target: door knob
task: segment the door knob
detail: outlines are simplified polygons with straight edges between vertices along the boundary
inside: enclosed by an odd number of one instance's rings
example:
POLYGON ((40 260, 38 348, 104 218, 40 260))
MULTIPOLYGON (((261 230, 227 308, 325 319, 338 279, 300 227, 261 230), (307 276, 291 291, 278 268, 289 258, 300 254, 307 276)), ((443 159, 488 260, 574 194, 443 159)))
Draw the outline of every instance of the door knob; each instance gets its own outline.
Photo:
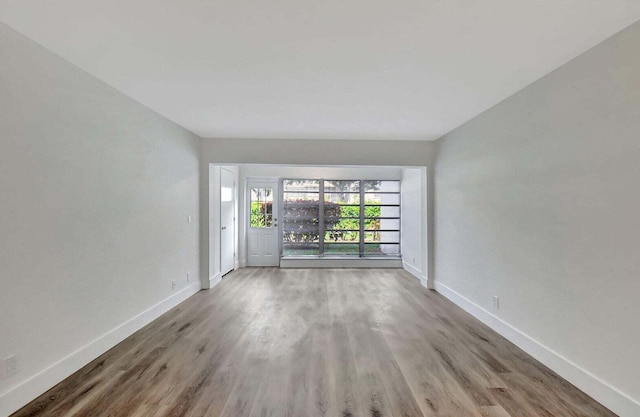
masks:
POLYGON ((220 229, 225 230, 226 230, 226 227, 224 226, 220 229))

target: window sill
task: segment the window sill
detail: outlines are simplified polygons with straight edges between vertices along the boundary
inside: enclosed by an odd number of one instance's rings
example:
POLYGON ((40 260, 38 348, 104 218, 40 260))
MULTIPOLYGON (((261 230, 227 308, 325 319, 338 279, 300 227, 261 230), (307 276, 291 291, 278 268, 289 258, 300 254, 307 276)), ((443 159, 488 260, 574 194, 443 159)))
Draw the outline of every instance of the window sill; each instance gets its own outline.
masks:
POLYGON ((374 256, 359 258, 361 257, 349 256, 286 256, 280 258, 280 267, 283 268, 403 268, 401 256, 374 256))

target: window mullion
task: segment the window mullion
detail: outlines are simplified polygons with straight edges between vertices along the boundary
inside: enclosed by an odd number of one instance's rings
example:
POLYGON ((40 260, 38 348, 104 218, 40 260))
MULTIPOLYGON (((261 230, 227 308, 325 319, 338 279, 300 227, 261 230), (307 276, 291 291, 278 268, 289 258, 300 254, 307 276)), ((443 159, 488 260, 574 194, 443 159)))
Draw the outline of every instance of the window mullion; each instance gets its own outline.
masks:
POLYGON ((324 180, 321 179, 319 182, 319 208, 318 219, 319 223, 318 227, 319 231, 319 253, 322 257, 324 254, 324 247, 325 227, 325 223, 324 192, 324 180))
POLYGON ((362 257, 364 256, 365 248, 364 240, 365 220, 365 198, 364 181, 360 180, 359 183, 360 196, 359 217, 359 256, 362 257))

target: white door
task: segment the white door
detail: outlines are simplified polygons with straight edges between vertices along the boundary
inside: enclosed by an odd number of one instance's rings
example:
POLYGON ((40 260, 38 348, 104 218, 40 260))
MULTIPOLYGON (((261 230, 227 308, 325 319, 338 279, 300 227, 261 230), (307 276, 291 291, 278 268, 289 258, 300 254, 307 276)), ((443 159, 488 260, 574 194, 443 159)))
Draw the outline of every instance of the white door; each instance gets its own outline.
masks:
POLYGON ((278 182, 259 181, 249 181, 247 189, 248 212, 247 237, 248 239, 247 262, 249 266, 279 266, 279 260, 278 212, 278 182))
POLYGON ((236 193, 235 188, 235 174, 227 169, 221 168, 220 197, 220 256, 221 274, 223 275, 233 270, 235 263, 235 197, 236 193))

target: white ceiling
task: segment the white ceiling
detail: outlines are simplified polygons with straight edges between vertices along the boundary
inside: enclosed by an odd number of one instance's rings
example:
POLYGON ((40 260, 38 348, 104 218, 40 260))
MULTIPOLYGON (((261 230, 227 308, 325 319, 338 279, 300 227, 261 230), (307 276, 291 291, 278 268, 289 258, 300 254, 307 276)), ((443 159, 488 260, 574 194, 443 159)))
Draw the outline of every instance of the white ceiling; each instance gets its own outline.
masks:
POLYGON ((640 19, 640 1, 636 0, 195 0, 0 0, 0 20, 18 31, 176 123, 203 137, 333 139, 393 139, 434 140, 627 26, 640 19))

